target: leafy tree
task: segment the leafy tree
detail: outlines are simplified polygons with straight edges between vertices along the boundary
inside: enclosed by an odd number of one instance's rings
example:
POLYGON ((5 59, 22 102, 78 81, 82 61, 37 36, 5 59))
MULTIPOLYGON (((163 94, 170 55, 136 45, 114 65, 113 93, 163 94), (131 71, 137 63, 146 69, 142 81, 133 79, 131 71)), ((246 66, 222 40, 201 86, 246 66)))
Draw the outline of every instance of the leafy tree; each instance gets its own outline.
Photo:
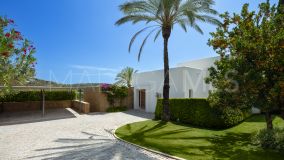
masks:
POLYGON ((27 82, 30 78, 34 76, 35 71, 34 67, 36 59, 34 57, 35 49, 27 39, 24 39, 20 32, 14 28, 14 21, 6 18, 0 17, 0 74, 0 85, 4 85, 4 89, 0 91, 0 94, 5 94, 11 91, 11 86, 15 84, 21 84, 27 82))
POLYGON ((150 30, 143 41, 138 54, 138 61, 139 61, 145 44, 149 37, 155 32, 154 42, 161 33, 164 41, 164 76, 163 99, 163 114, 162 119, 165 121, 169 121, 170 117, 169 102, 169 71, 168 48, 168 42, 172 32, 174 26, 179 25, 186 33, 188 25, 194 29, 198 32, 202 34, 203 32, 197 23, 198 22, 205 22, 217 25, 221 23, 218 20, 209 15, 216 15, 218 12, 211 8, 214 3, 214 0, 138 0, 134 1, 127 2, 121 5, 120 9, 125 16, 117 21, 115 25, 121 25, 127 22, 131 22, 135 24, 139 22, 145 22, 149 25, 142 29, 135 34, 131 40, 129 46, 129 53, 131 50, 132 44, 139 35, 144 32, 150 30))
POLYGON ((134 70, 134 69, 130 67, 128 67, 124 68, 120 73, 118 73, 115 80, 117 81, 116 84, 126 86, 129 88, 132 86, 132 80, 133 74, 137 72, 137 70, 134 70))
POLYGON ((248 4, 244 4, 241 14, 237 14, 229 15, 229 13, 222 14, 223 21, 223 25, 217 28, 216 33, 211 33, 212 37, 209 41, 209 45, 211 45, 217 53, 221 56, 221 60, 216 62, 216 66, 209 69, 210 75, 207 79, 207 82, 212 84, 217 90, 209 97, 210 102, 217 107, 237 107, 241 108, 250 107, 257 107, 266 113, 267 129, 273 129, 271 112, 278 109, 279 105, 279 99, 281 99, 281 85, 284 81, 284 47, 283 43, 284 37, 284 13, 277 13, 277 8, 275 5, 271 6, 269 2, 259 4, 259 12, 250 12, 248 9, 248 4))

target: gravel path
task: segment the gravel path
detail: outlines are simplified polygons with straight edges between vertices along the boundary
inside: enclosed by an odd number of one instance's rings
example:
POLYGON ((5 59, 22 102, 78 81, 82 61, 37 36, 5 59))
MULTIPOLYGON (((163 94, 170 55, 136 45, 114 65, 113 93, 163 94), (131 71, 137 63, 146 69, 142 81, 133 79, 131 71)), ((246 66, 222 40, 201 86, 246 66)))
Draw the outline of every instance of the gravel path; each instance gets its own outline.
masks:
MULTIPOLYGON (((153 118, 153 115, 139 111, 129 111, 122 113, 100 113, 84 115, 79 115, 68 109, 73 114, 72 118, 66 118, 66 110, 64 111, 65 119, 53 120, 48 119, 48 112, 46 118, 48 121, 37 122, 40 120, 36 119, 34 123, 23 123, 25 118, 18 119, 16 124, 11 124, 11 117, 9 117, 9 126, 7 122, 1 124, 5 118, 2 118, 0 124, 0 159, 6 160, 29 159, 43 159, 47 160, 51 159, 60 160, 77 160, 81 159, 96 160, 119 160, 136 159, 140 160, 165 159, 169 159, 164 157, 124 143, 117 140, 113 137, 112 133, 114 129, 122 125, 129 123, 153 118), (17 123, 21 121, 22 124, 17 123)), ((61 115, 59 110, 56 114, 61 115)), ((27 119, 31 122, 30 118, 27 119)))

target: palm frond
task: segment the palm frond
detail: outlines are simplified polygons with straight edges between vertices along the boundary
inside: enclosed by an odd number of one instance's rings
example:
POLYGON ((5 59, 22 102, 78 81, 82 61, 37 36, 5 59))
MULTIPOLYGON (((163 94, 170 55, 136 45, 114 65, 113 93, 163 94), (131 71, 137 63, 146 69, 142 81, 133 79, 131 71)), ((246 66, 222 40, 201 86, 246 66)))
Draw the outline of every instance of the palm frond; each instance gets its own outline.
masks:
POLYGON ((138 22, 144 22, 142 21, 149 23, 147 22, 156 21, 156 17, 152 17, 147 15, 135 14, 137 15, 128 15, 124 17, 123 17, 116 22, 115 25, 121 25, 128 22, 133 22, 131 23, 136 24, 138 22))
MULTIPOLYGON (((203 34, 202 30, 197 23, 200 22, 211 23, 209 24, 219 25, 221 24, 218 19, 214 18, 213 16, 219 13, 211 7, 215 4, 214 0, 131 0, 123 4, 119 7, 125 16, 120 19, 116 23, 116 25, 120 25, 129 22, 135 24, 139 22, 146 22, 146 24, 151 23, 157 24, 157 28, 151 30, 147 35, 143 41, 140 47, 138 55, 138 61, 139 61, 144 47, 148 39, 153 32, 155 32, 154 43, 162 32, 163 28, 171 27, 172 30, 176 23, 187 33, 188 28, 186 27, 191 27, 199 33, 203 34)), ((134 34, 131 40, 128 49, 130 53, 133 44, 139 35, 147 31, 150 27, 146 27, 134 34)))
POLYGON ((140 61, 141 54, 143 50, 145 43, 146 45, 147 40, 154 31, 158 29, 159 28, 154 28, 156 29, 151 30, 147 36, 146 36, 141 45, 139 50, 138 57, 138 61, 140 61))
POLYGON ((177 20, 177 22, 184 31, 187 32, 187 27, 186 29, 187 21, 185 20, 177 20))
POLYGON ((128 51, 131 52, 131 49, 134 42, 138 35, 139 35, 143 32, 150 28, 155 27, 157 27, 157 25, 153 25, 153 26, 146 27, 137 32, 131 39, 131 42, 130 40, 128 51))
POLYGON ((204 34, 201 28, 195 23, 191 26, 195 29, 195 30, 201 34, 204 34))
POLYGON ((137 1, 127 2, 119 6, 120 11, 121 11, 125 14, 130 14, 134 12, 136 12, 140 10, 143 10, 145 5, 145 1, 141 0, 139 1, 137 1))
POLYGON ((219 20, 211 16, 206 15, 202 15, 198 18, 202 18, 204 21, 205 22, 215 25, 217 25, 217 26, 222 24, 219 20))
POLYGON ((161 33, 163 31, 161 30, 162 29, 158 30, 155 36, 154 41, 155 42, 161 33))
POLYGON ((134 69, 130 67, 125 67, 127 68, 122 69, 120 73, 118 73, 115 79, 117 81, 116 84, 121 85, 122 85, 126 86, 131 87, 133 74, 138 72, 136 71, 138 70, 134 70, 134 69))

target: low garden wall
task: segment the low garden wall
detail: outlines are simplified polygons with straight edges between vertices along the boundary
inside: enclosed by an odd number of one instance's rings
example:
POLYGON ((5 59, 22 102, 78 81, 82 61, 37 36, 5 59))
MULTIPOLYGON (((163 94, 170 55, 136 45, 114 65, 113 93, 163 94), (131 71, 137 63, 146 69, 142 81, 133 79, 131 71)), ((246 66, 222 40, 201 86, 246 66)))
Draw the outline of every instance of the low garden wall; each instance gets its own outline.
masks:
MULTIPOLYGON (((170 99, 170 110, 171 120, 189 124, 202 127, 211 128, 228 128, 234 126, 238 124, 251 115, 251 109, 242 109, 244 110, 230 108, 222 109, 212 108, 207 100, 208 99, 170 99)), ((161 119, 163 111, 162 99, 158 99, 155 114, 155 119, 161 119)))
MULTIPOLYGON (((70 108, 72 107, 79 111, 84 113, 95 112, 106 112, 111 106, 108 101, 107 95, 101 91, 101 87, 87 87, 82 89, 82 101, 85 102, 72 101, 78 98, 79 94, 73 90, 63 91, 62 90, 58 91, 44 91, 45 97, 45 109, 58 108, 70 108)), ((23 111, 40 110, 42 107, 42 92, 39 90, 34 90, 32 91, 20 91, 13 94, 7 95, 3 97, 0 97, 0 112, 10 112, 23 111)), ((129 109, 133 109, 133 87, 128 90, 128 96, 122 99, 121 102, 116 101, 114 105, 121 107, 125 107, 129 109)))
MULTIPOLYGON (((9 112, 28 111, 32 111, 41 110, 43 105, 42 97, 42 92, 40 91, 22 91, 16 93, 0 97, 0 112, 9 112)), ((74 91, 46 91, 48 92, 44 92, 45 98, 44 105, 45 109, 66 108, 74 108, 79 111, 83 113, 89 113, 90 111, 89 103, 77 101, 74 101, 74 100, 76 96, 76 92, 74 91)))
POLYGON ((72 108, 73 108, 81 113, 90 113, 90 104, 89 103, 75 100, 76 101, 72 101, 72 108))
MULTIPOLYGON (((29 101, 25 102, 5 102, 1 105, 2 111, 3 112, 10 112, 25 111, 29 111, 40 110, 42 107, 42 102, 40 101, 29 101)), ((71 100, 63 100, 61 101, 45 101, 45 109, 66 108, 70 108, 72 103, 71 104, 71 100)))
MULTIPOLYGON (((102 92, 100 87, 90 87, 84 89, 84 101, 90 103, 90 111, 93 112, 106 112, 109 107, 111 107, 107 99, 107 95, 106 94, 102 92)), ((121 105, 127 107, 128 109, 132 109, 133 107, 133 88, 130 88, 128 91, 128 96, 122 100, 121 105)), ((118 103, 117 105, 119 105, 118 103)))

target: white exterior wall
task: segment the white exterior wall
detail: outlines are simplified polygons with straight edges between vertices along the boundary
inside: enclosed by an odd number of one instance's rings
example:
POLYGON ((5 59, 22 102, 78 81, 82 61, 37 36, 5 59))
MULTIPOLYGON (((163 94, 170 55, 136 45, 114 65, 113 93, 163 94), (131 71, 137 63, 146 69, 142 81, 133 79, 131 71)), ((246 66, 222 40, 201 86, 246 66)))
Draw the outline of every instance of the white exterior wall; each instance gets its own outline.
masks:
POLYGON ((191 61, 189 61, 177 64, 177 67, 187 67, 199 69, 204 70, 206 70, 211 67, 215 65, 214 64, 215 61, 220 59, 220 58, 218 55, 217 57, 213 57, 207 58, 191 61))
MULTIPOLYGON (((208 68, 215 66, 214 63, 215 61, 220 59, 220 57, 212 57, 198 60, 181 63, 177 64, 177 68, 170 69, 170 98, 189 98, 189 90, 191 89, 193 92, 192 98, 207 98, 209 94, 209 91, 213 89, 211 85, 207 85, 204 80, 208 75, 208 68)), ((156 93, 160 93, 162 98, 164 77, 163 70, 156 70, 158 71, 153 71, 141 73, 137 73, 133 75, 134 98, 134 108, 139 110, 139 89, 146 89, 146 101, 145 108, 146 112, 155 112, 156 104, 157 96, 156 98, 156 93)), ((260 110, 256 108, 252 108, 252 113, 260 113, 260 110)))
MULTIPOLYGON (((170 98, 189 98, 189 90, 192 89, 192 98, 208 98, 208 92, 210 88, 204 81, 206 74, 203 70, 186 67, 180 67, 176 68, 170 69, 170 98)), ((154 71, 134 74, 133 80, 134 92, 134 108, 139 110, 139 89, 146 89, 146 104, 145 108, 146 112, 153 112, 155 111, 157 96, 156 98, 156 94, 159 93, 162 95, 163 89, 163 83, 164 77, 163 70, 154 71)))

